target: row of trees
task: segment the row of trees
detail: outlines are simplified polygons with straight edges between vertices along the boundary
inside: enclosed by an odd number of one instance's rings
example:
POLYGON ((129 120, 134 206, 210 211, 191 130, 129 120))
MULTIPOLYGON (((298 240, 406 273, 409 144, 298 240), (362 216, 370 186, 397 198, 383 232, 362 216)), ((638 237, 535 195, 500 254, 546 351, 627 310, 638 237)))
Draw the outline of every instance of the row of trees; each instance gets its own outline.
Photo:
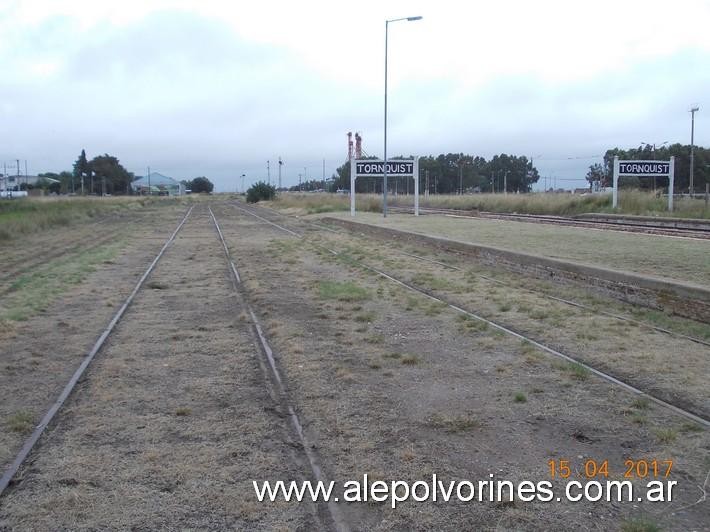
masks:
MULTIPOLYGON (((436 156, 419 157, 420 190, 422 194, 428 186, 431 193, 450 194, 470 192, 528 192, 532 190, 532 185, 539 180, 539 173, 527 157, 504 154, 496 155, 488 161, 483 157, 460 153, 449 153, 436 156)), ((336 170, 327 188, 350 189, 350 163, 346 162, 336 170)), ((382 192, 382 178, 359 178, 356 182, 356 192, 382 192)), ((413 192, 413 186, 408 179, 391 177, 388 181, 388 192, 413 192)), ((312 184, 315 188, 322 188, 322 181, 314 181, 306 184, 305 190, 312 190, 307 186, 312 184)))
MULTIPOLYGON (((81 153, 74 163, 72 172, 64 171, 60 173, 47 172, 37 175, 48 180, 39 180, 37 187, 51 193, 64 194, 72 193, 79 194, 110 194, 115 195, 132 194, 131 184, 135 179, 135 175, 124 168, 120 163, 119 159, 108 154, 99 155, 89 161, 83 148, 81 153), (58 183, 53 182, 49 179, 58 181, 58 183)), ((213 191, 214 185, 208 178, 201 176, 191 180, 182 181, 186 188, 195 193, 205 192, 209 193, 213 191)))
MULTIPOLYGON (((672 145, 657 147, 647 144, 626 150, 618 148, 608 149, 604 156, 604 162, 591 165, 587 173, 586 178, 592 188, 612 186, 614 156, 618 156, 620 160, 669 160, 671 156, 675 156, 674 169, 675 192, 687 192, 690 184, 690 145, 684 145, 677 143, 672 145)), ((710 182, 710 149, 701 147, 695 147, 694 162, 694 188, 698 191, 704 191, 705 184, 710 182)), ((668 187, 669 181, 667 177, 646 178, 632 178, 623 178, 623 185, 635 188, 648 189, 663 188, 668 187)))

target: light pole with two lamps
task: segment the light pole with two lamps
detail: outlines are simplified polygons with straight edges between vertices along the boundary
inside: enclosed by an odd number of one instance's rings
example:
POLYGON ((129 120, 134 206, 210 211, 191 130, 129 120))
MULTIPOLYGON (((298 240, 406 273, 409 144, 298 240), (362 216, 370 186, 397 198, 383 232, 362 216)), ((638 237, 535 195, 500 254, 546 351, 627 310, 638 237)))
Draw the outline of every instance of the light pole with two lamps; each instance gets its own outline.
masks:
MULTIPOLYGON (((422 16, 411 16, 413 17, 408 17, 386 20, 385 43, 385 66, 384 97, 384 154, 383 177, 383 217, 387 217, 387 107, 388 63, 387 59, 388 55, 388 26, 390 22, 405 21, 414 21, 421 20, 422 16)), ((350 192, 354 194, 354 190, 350 192)))

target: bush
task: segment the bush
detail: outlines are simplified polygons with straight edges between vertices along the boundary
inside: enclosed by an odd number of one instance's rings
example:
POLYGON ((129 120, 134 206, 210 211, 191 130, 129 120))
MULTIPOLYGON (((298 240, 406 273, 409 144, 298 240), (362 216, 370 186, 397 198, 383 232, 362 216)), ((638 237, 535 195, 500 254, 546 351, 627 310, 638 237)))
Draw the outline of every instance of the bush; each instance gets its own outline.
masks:
POLYGON ((255 203, 263 200, 265 201, 274 199, 276 195, 276 188, 273 186, 260 181, 251 186, 247 191, 246 199, 248 203, 255 203))

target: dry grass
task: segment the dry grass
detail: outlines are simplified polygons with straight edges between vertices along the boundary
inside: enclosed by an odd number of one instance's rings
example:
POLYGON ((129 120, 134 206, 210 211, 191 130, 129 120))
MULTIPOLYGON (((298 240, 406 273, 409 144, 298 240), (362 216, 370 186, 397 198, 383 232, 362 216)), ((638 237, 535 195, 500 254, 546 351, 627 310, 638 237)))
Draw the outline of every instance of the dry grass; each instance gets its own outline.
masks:
MULTIPOLYGON (((594 212, 619 212, 623 214, 673 216, 693 218, 710 218, 710 210, 705 209, 703 200, 678 199, 675 203, 673 213, 667 212, 667 198, 656 197, 654 193, 637 190, 622 190, 619 195, 620 207, 618 211, 613 210, 611 204, 611 194, 575 195, 563 193, 498 194, 452 195, 430 195, 428 199, 420 197, 420 207, 446 208, 508 213, 571 215, 594 212)), ((349 195, 302 193, 282 193, 270 204, 276 208, 287 209, 304 214, 313 214, 326 212, 349 211, 349 195)), ((368 194, 356 194, 356 207, 358 211, 382 212, 381 195, 368 194)), ((414 195, 391 195, 388 203, 393 206, 413 206, 414 195)))
POLYGON ((72 225, 76 223, 89 222, 100 217, 114 213, 130 211, 156 205, 172 205, 185 199, 179 198, 173 198, 137 197, 91 198, 85 197, 29 198, 0 201, 0 241, 18 238, 37 232, 59 227, 72 225))

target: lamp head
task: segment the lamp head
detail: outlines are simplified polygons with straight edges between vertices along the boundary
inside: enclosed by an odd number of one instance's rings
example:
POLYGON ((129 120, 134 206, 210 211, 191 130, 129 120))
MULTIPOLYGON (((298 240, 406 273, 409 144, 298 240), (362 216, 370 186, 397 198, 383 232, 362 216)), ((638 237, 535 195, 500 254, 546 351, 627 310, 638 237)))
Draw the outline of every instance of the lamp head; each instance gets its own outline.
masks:
POLYGON ((414 16, 412 17, 407 17, 407 21, 415 21, 420 20, 424 17, 420 16, 414 16))

